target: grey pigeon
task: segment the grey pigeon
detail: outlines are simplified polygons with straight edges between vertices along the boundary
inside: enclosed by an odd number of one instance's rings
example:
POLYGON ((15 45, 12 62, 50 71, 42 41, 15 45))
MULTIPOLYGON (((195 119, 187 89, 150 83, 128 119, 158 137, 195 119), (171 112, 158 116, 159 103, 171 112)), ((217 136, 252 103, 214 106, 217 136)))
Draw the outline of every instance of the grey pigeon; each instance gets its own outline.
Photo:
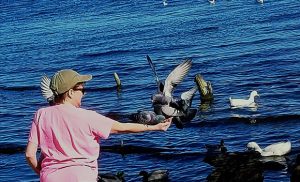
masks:
POLYGON ((139 111, 136 113, 134 113, 129 116, 129 120, 130 119, 135 122, 142 124, 150 125, 154 125, 160 123, 165 120, 165 117, 162 115, 157 115, 155 112, 151 111, 139 111))
POLYGON ((150 57, 147 55, 148 62, 151 67, 153 72, 156 79, 156 82, 158 86, 158 93, 153 95, 151 98, 153 105, 155 114, 159 114, 164 115, 167 117, 181 117, 179 118, 172 118, 177 128, 182 128, 182 123, 180 122, 185 122, 189 121, 195 117, 197 110, 195 109, 190 110, 190 109, 194 95, 198 89, 196 85, 191 89, 181 94, 180 98, 173 98, 173 92, 175 88, 178 84, 182 82, 183 78, 186 76, 190 69, 192 64, 191 60, 186 60, 179 64, 174 70, 173 69, 164 82, 159 79, 154 66, 150 57))

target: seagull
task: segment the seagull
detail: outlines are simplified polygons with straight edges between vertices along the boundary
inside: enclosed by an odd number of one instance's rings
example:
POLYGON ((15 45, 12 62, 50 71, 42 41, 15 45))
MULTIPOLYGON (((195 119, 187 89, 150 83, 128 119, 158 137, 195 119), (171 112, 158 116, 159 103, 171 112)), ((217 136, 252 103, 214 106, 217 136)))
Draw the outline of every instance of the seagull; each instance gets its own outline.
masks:
POLYGON ((247 144, 247 148, 250 150, 254 150, 260 153, 262 157, 263 156, 281 156, 286 154, 290 152, 291 150, 291 142, 287 140, 285 141, 283 141, 272 144, 262 149, 259 146, 256 142, 250 142, 247 144))
POLYGON ((165 6, 169 5, 168 4, 167 0, 163 0, 163 5, 165 6))
POLYGON ((154 125, 160 123, 165 120, 165 117, 162 115, 157 115, 155 112, 151 111, 139 111, 136 113, 134 113, 129 116, 130 119, 138 123, 149 125, 154 125))
POLYGON ((54 94, 50 88, 50 84, 51 80, 47 75, 43 75, 41 79, 40 86, 42 94, 43 97, 48 101, 50 105, 55 105, 54 100, 54 94))
POLYGON ((257 107, 257 103, 256 105, 254 98, 257 96, 259 96, 257 92, 257 90, 256 92, 255 90, 251 92, 250 95, 249 99, 233 99, 230 97, 229 96, 230 106, 235 108, 244 107, 257 107))
POLYGON ((168 178, 169 174, 168 170, 165 170, 161 169, 159 170, 155 170, 149 173, 146 171, 140 171, 139 175, 142 176, 143 176, 143 182, 147 182, 162 181, 162 182, 164 181, 168 181, 168 178))
POLYGON ((207 0, 211 3, 209 4, 215 4, 215 0, 207 0))
POLYGON ((264 0, 257 0, 258 3, 263 4, 264 2, 264 0))

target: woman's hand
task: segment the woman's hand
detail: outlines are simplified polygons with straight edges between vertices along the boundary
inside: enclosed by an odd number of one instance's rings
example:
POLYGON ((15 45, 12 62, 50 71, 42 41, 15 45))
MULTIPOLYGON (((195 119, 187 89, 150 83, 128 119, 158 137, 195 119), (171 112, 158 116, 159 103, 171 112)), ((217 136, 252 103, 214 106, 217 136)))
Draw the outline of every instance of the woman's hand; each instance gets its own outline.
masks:
POLYGON ((167 119, 166 119, 162 122, 156 125, 158 128, 158 130, 166 131, 170 126, 172 122, 172 117, 171 117, 167 119))

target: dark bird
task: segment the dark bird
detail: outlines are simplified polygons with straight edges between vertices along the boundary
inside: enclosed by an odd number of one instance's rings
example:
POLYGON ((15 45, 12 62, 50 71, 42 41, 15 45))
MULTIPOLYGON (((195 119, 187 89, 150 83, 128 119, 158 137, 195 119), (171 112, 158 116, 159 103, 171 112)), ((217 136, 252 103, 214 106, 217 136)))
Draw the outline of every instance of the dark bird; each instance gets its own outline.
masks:
POLYGON ((154 125, 159 123, 165 120, 165 117, 162 115, 157 115, 155 112, 151 111, 139 111, 136 113, 134 113, 129 116, 129 120, 130 119, 135 122, 142 124, 149 125, 154 125))
POLYGON ((97 182, 125 182, 124 176, 124 172, 123 171, 119 172, 121 171, 117 172, 117 174, 107 173, 103 174, 99 174, 98 177, 97 182))
POLYGON ((165 182, 169 181, 169 174, 168 170, 155 170, 149 173, 145 171, 140 171, 139 175, 142 176, 143 176, 143 182, 165 182))
POLYGON ((205 162, 215 167, 211 174, 209 174, 206 178, 208 182, 221 182, 225 181, 232 182, 263 182, 264 180, 263 171, 264 173, 264 168, 263 163, 259 160, 261 156, 258 152, 252 151, 248 151, 246 152, 235 152, 223 154, 208 155, 204 158, 204 162, 205 162))
POLYGON ((224 144, 224 140, 223 139, 219 142, 221 143, 216 145, 210 144, 205 144, 205 147, 207 151, 207 153, 223 153, 223 154, 227 152, 227 149, 224 144))
POLYGON ((295 158, 292 159, 288 158, 288 172, 291 174, 290 179, 291 182, 298 182, 300 178, 300 154, 297 154, 295 158))

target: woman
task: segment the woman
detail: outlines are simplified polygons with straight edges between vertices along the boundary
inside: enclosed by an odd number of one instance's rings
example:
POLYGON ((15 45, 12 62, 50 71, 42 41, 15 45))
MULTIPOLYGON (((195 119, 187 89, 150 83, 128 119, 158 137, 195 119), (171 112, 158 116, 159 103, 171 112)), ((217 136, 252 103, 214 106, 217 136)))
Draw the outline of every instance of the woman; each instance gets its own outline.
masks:
POLYGON ((97 161, 100 149, 99 142, 99 138, 107 139, 111 133, 132 133, 157 130, 160 131, 166 131, 169 127, 171 123, 171 117, 163 122, 156 125, 147 125, 131 123, 121 123, 106 117, 93 111, 80 108, 81 104, 81 100, 84 94, 84 83, 92 79, 92 75, 81 75, 70 69, 57 72, 52 78, 50 84, 50 89, 53 91, 56 105, 40 109, 35 113, 30 132, 26 152, 26 158, 29 164, 32 168, 40 177, 40 181, 54 182, 61 181, 76 181, 95 182, 98 175, 98 166, 97 161), (41 156, 38 162, 36 155, 39 146, 41 150, 41 156))

